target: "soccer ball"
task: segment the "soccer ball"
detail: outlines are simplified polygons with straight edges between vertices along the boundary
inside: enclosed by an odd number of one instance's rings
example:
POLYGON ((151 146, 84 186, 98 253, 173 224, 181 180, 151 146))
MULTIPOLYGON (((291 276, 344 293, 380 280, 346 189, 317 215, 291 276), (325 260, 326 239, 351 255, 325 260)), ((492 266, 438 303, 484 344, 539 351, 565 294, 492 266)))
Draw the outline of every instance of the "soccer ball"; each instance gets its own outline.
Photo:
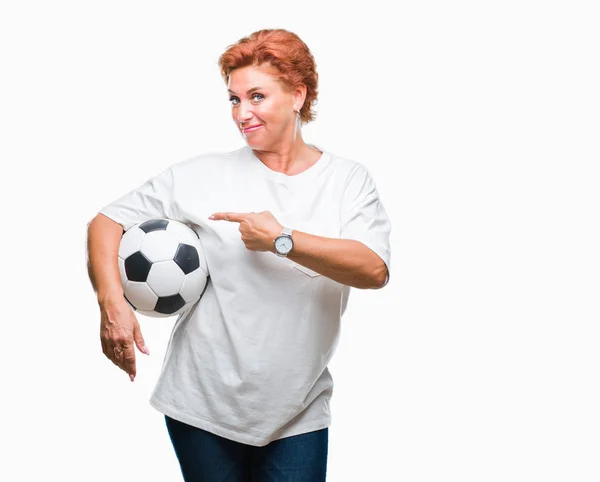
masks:
POLYGON ((167 317, 184 312, 200 299, 208 282, 208 269, 201 241, 193 229, 182 223, 173 220, 156 218, 148 220, 132 227, 125 232, 121 238, 118 255, 119 270, 125 298, 135 311, 150 317, 167 317))

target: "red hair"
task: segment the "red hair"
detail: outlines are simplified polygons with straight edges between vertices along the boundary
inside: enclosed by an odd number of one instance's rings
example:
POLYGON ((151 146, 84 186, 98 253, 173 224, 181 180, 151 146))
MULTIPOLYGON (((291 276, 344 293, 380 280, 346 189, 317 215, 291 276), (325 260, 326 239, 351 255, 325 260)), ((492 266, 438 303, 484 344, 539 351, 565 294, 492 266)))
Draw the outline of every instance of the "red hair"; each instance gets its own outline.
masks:
POLYGON ((302 85, 306 85, 306 96, 305 101, 300 111, 300 119, 306 123, 315 119, 315 112, 311 109, 317 101, 318 89, 318 77, 315 60, 306 44, 295 34, 283 29, 262 29, 242 38, 235 44, 228 46, 227 50, 219 57, 218 63, 221 75, 227 85, 230 74, 234 69, 249 66, 261 66, 264 62, 278 71, 280 75, 278 79, 286 91, 290 91, 302 85))

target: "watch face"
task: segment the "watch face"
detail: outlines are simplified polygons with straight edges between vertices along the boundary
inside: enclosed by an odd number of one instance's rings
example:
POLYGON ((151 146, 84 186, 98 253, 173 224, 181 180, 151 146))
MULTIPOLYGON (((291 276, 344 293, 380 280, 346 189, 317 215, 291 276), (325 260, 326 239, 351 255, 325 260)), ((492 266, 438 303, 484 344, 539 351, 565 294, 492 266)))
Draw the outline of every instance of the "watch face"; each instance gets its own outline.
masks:
POLYGON ((275 241, 275 246, 276 250, 280 253, 285 254, 290 253, 288 252, 292 250, 293 242, 291 238, 287 236, 279 236, 275 241))

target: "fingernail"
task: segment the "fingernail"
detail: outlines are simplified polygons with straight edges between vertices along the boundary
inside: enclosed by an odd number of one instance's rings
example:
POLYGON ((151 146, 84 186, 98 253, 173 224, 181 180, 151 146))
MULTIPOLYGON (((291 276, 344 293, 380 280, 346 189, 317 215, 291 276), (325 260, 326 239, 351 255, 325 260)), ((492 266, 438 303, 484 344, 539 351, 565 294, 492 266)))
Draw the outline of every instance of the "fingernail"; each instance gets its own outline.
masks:
POLYGON ((134 380, 134 378, 133 374, 130 374, 130 379, 133 383, 134 380))
POLYGON ((210 214, 209 219, 213 220, 215 217, 216 216, 211 215, 210 214))
POLYGON ((144 353, 149 356, 150 354, 149 350, 145 345, 143 348, 144 353))

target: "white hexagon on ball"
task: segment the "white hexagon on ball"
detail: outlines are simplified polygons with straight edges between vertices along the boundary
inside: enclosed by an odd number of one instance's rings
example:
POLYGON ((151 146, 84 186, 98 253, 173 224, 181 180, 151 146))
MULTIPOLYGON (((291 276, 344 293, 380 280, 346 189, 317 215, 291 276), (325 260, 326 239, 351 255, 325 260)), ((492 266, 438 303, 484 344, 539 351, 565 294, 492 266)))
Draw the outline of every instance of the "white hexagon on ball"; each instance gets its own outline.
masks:
POLYGON ((142 253, 151 263, 173 259, 179 244, 176 238, 170 233, 164 230, 148 232, 142 242, 140 248, 142 253))
POLYGON ((135 306, 139 310, 153 310, 158 300, 158 297, 148 285, 144 282, 127 281, 125 288, 125 295, 129 302, 135 306))
POLYGON ((180 294, 187 303, 197 301, 205 288, 207 281, 207 275, 200 267, 194 271, 186 275, 180 291, 180 294))
POLYGON ((155 318, 162 318, 168 316, 166 315, 158 314, 155 312, 151 310, 137 310, 136 313, 142 314, 142 315, 155 318))
POLYGON ((125 259, 130 256, 139 250, 142 243, 147 234, 137 226, 132 227, 125 232, 122 237, 120 243, 118 254, 119 258, 125 259))
POLYGON ((182 243, 194 246, 198 240, 198 236, 192 228, 185 224, 179 222, 171 221, 167 226, 166 231, 172 234, 175 239, 182 243))
POLYGON ((168 261, 153 263, 150 269, 146 283, 147 283, 154 292, 160 297, 172 296, 173 295, 178 294, 184 281, 185 276, 178 265, 172 260, 172 259, 168 261))

